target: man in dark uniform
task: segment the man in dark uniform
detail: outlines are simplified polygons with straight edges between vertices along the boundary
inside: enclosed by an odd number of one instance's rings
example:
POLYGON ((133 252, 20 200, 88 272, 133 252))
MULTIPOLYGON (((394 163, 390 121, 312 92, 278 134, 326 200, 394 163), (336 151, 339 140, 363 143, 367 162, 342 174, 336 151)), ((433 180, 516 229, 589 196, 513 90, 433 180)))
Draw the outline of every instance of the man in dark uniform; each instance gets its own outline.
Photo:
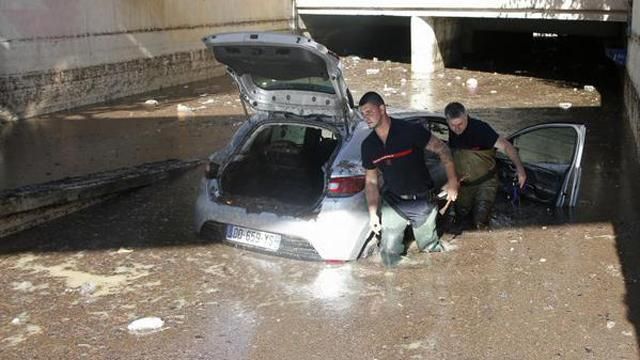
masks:
POLYGON ((408 222, 412 225, 417 245, 421 251, 441 251, 442 247, 436 229, 437 204, 432 197, 432 181, 424 160, 424 148, 439 155, 447 174, 447 200, 455 201, 458 189, 458 183, 451 154, 446 144, 433 135, 421 125, 390 118, 383 100, 380 95, 374 92, 367 92, 360 100, 359 107, 368 125, 373 130, 361 145, 362 164, 366 170, 365 191, 370 217, 371 229, 381 237, 381 254, 384 265, 395 266, 404 252, 403 235, 408 222), (378 170, 382 173, 384 184, 381 197, 379 184, 378 170))
POLYGON ((526 173, 516 150, 510 142, 500 135, 488 124, 480 120, 469 117, 467 111, 463 105, 457 102, 452 102, 446 106, 444 111, 449 127, 449 145, 452 150, 456 171, 462 180, 460 193, 455 206, 456 217, 459 221, 471 215, 474 227, 479 228, 484 228, 488 226, 491 211, 494 204, 498 187, 498 180, 496 168, 496 149, 506 153, 516 167, 519 187, 523 188, 526 181, 526 173))

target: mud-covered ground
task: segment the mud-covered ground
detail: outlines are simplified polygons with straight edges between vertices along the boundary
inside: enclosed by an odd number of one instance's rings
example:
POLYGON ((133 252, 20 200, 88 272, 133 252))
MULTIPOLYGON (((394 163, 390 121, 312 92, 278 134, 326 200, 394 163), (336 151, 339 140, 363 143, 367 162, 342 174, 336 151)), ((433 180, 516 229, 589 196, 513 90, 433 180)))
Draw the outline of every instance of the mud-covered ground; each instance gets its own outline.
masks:
MULTIPOLYGON (((391 106, 425 108, 440 112, 446 103, 455 99, 466 103, 472 113, 490 122, 504 135, 528 124, 551 121, 585 122, 589 128, 580 203, 572 213, 529 204, 516 209, 505 203, 495 217, 493 230, 444 236, 451 250, 440 254, 413 254, 397 269, 387 270, 374 260, 337 265, 303 262, 261 255, 202 240, 192 233, 192 210, 202 168, 136 191, 31 230, 0 240, 0 358, 59 359, 93 358, 118 359, 318 359, 637 359, 640 298, 638 262, 638 165, 629 146, 616 82, 575 82, 542 78, 526 72, 503 74, 457 69, 441 70, 428 79, 411 79, 407 64, 344 58, 346 76, 356 100, 367 90, 380 90, 391 106), (162 317, 165 325, 158 331, 143 335, 130 333, 126 327, 135 319, 148 316, 162 317), (465 85, 472 77, 478 84, 474 90, 465 85), (572 104, 564 110, 559 103, 572 104)), ((227 78, 210 81, 17 123, 2 127, 1 185, 5 188, 167 158, 201 158, 222 145, 243 119, 242 108, 227 78), (178 117, 177 104, 195 108, 191 114, 178 117), (148 98, 160 101, 156 107, 142 105, 148 98)), ((616 79, 615 69, 603 69, 607 78, 616 79)))

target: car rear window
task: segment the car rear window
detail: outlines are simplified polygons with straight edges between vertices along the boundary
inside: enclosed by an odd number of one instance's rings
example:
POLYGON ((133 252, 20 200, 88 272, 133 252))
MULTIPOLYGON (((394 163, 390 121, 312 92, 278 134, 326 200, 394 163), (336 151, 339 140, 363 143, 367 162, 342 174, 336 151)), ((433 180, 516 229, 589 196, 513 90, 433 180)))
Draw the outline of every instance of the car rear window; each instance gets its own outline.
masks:
POLYGON ((255 85, 265 90, 289 90, 312 91, 330 94, 335 94, 334 88, 330 81, 321 77, 307 77, 294 79, 284 80, 273 79, 256 75, 252 76, 255 85))

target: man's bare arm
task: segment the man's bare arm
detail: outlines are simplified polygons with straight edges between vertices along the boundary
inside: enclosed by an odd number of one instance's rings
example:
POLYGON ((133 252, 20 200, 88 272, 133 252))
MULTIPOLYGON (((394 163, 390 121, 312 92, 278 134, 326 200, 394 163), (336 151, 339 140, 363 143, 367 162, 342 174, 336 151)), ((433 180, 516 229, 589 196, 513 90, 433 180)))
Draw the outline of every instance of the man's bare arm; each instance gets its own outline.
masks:
POLYGON ((450 149, 446 144, 435 136, 431 136, 429 141, 427 144, 426 149, 438 155, 446 171, 448 181, 447 184, 447 200, 456 201, 459 186, 458 178, 455 171, 455 167, 450 149))
POLYGON ((365 175, 365 194, 370 215, 376 215, 379 204, 380 198, 379 189, 377 169, 373 169, 371 170, 367 169, 365 175))
POLYGON ((501 151, 505 153, 513 163, 515 165, 518 178, 518 181, 520 188, 523 188, 525 184, 527 175, 517 151, 513 145, 507 140, 504 137, 500 136, 496 142, 494 147, 501 151))
POLYGON ((367 169, 365 173, 365 195, 367 202, 370 220, 370 224, 371 228, 376 234, 380 234, 380 223, 379 218, 377 213, 380 201, 379 185, 378 176, 378 169, 367 169))

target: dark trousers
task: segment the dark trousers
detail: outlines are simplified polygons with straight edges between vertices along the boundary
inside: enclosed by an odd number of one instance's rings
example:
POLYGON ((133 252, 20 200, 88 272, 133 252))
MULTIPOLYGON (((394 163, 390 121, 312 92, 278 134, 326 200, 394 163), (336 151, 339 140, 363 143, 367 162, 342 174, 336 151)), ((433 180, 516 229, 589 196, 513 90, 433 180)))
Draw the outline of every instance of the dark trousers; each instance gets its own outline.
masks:
POLYGON ((463 185, 460 189, 455 205, 456 217, 461 220, 470 215, 472 216, 473 226, 478 228, 488 226, 492 209, 495 202, 498 186, 498 181, 497 176, 495 176, 479 184, 470 186, 463 185))

